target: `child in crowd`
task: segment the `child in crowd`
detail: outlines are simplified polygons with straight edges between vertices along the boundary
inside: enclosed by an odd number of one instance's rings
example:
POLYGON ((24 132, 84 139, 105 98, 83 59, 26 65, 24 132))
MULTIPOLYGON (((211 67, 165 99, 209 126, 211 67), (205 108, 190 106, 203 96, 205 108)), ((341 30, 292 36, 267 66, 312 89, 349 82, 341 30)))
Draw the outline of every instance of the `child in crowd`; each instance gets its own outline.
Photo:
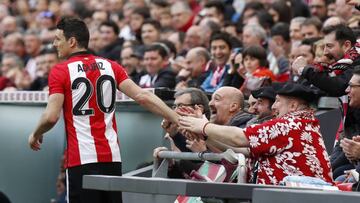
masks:
POLYGON ((243 84, 240 89, 244 94, 247 98, 249 96, 251 91, 260 88, 260 87, 272 82, 275 81, 275 76, 272 72, 268 67, 268 62, 266 56, 267 56, 266 52, 264 48, 256 45, 257 46, 250 46, 246 48, 243 52, 243 64, 246 71, 245 76, 245 80, 243 84))

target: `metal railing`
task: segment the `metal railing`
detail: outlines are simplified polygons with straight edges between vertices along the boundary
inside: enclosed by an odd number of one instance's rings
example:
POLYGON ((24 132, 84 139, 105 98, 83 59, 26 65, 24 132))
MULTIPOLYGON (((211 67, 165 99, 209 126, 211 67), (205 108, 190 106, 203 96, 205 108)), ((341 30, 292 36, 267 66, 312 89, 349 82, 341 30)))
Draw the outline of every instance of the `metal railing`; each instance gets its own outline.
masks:
POLYGON ((152 177, 167 177, 169 162, 172 159, 182 160, 205 161, 219 161, 223 159, 228 161, 233 164, 237 164, 238 166, 236 170, 238 170, 238 183, 246 183, 246 171, 245 156, 242 154, 235 154, 232 150, 228 149, 228 150, 222 153, 201 153, 185 152, 163 151, 158 152, 158 158, 154 158, 154 165, 152 175, 152 177))

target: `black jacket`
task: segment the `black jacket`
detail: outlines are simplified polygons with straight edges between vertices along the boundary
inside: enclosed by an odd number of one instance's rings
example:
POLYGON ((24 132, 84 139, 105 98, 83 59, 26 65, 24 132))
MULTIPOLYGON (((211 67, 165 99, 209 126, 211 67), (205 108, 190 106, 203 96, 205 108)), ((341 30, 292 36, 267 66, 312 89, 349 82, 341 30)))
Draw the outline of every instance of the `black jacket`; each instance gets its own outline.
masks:
POLYGON ((223 86, 229 86, 237 88, 240 88, 244 82, 245 81, 244 78, 243 78, 237 73, 230 73, 232 74, 227 74, 224 79, 223 86))
POLYGON ((116 60, 120 59, 120 55, 122 47, 124 40, 123 38, 118 38, 116 41, 110 44, 99 51, 98 55, 105 58, 115 61, 118 61, 116 60))
POLYGON ((154 83, 154 88, 161 87, 167 87, 171 89, 174 89, 176 84, 175 79, 176 75, 173 71, 170 66, 167 66, 167 67, 160 70, 157 75, 158 75, 157 78, 154 83))
POLYGON ((352 76, 352 73, 356 65, 360 65, 360 57, 359 57, 350 65, 347 68, 343 73, 334 77, 329 76, 329 73, 325 71, 319 71, 314 67, 310 65, 305 67, 302 74, 300 78, 305 79, 313 85, 323 91, 327 93, 329 96, 338 97, 345 95, 346 93, 345 91, 352 76))
MULTIPOLYGON (((331 164, 334 174, 334 178, 338 177, 339 175, 343 174, 344 167, 347 167, 344 169, 351 169, 356 167, 357 171, 360 172, 360 165, 355 165, 348 160, 339 144, 341 143, 339 141, 335 146, 332 152, 330 162, 331 160, 331 164)), ((352 139, 352 137, 360 134, 360 109, 357 109, 349 107, 345 121, 344 131, 342 132, 342 136, 347 138, 352 139)))
POLYGON ((145 71, 137 72, 135 69, 130 75, 129 73, 129 77, 137 84, 139 84, 139 83, 141 76, 145 75, 146 73, 145 71))
POLYGON ((231 126, 235 126, 241 128, 245 128, 248 121, 252 119, 255 116, 253 115, 243 111, 238 112, 234 117, 233 116, 229 122, 230 127, 231 126))

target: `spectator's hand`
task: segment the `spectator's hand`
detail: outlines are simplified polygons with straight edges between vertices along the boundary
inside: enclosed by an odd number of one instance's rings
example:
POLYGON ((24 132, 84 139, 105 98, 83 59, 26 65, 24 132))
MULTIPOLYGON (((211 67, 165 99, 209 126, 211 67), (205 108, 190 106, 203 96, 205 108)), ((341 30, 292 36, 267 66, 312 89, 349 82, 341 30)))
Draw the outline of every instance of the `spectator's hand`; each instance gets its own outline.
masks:
POLYGON ((157 159, 159 159, 158 155, 159 153, 159 152, 163 151, 167 151, 169 150, 165 147, 158 147, 154 149, 153 152, 153 157, 157 159))
POLYGON ((360 0, 346 0, 346 3, 350 5, 354 5, 355 6, 360 5, 360 0))
POLYGON ((182 133, 186 138, 186 139, 191 141, 196 140, 204 140, 204 136, 200 133, 199 135, 199 133, 195 133, 188 131, 184 129, 182 133))
MULTIPOLYGON (((159 157, 159 152, 163 151, 167 151, 169 150, 165 147, 157 147, 159 148, 155 148, 153 151, 153 157, 158 161, 156 162, 161 163, 162 159, 160 158, 159 157)), ((175 164, 175 160, 174 159, 170 159, 172 160, 169 160, 169 167, 173 166, 175 164)))
POLYGON ((355 161, 360 159, 360 142, 355 141, 347 138, 343 138, 340 142, 340 148, 341 146, 344 152, 346 157, 351 161, 355 161))
POLYGON ((305 58, 306 57, 300 56, 296 58, 292 64, 291 67, 293 74, 298 75, 300 75, 299 72, 300 69, 305 67, 307 64, 307 62, 305 58))
POLYGON ((161 126, 169 135, 170 136, 174 136, 178 131, 178 126, 175 124, 165 119, 164 119, 161 124, 161 126))
POLYGON ((246 77, 247 70, 245 68, 241 63, 239 67, 237 70, 238 74, 243 78, 245 79, 246 77))
POLYGON ((202 130, 205 124, 209 122, 206 118, 197 118, 186 116, 181 116, 179 120, 179 127, 181 128, 197 134, 201 134, 202 132, 202 130))
POLYGON ((236 72, 236 69, 234 65, 234 62, 236 55, 235 51, 234 53, 233 51, 230 55, 229 59, 228 59, 227 63, 230 67, 230 72, 232 73, 236 72))
POLYGON ((189 149, 193 152, 202 152, 207 150, 206 143, 206 141, 202 139, 196 139, 192 140, 186 140, 186 147, 189 149))
POLYGON ((40 138, 36 138, 33 132, 29 137, 28 140, 29 145, 32 150, 37 151, 41 149, 40 147, 42 143, 43 139, 43 135, 40 136, 40 138))
POLYGON ((184 68, 182 69, 181 69, 177 75, 177 77, 182 77, 186 78, 190 77, 191 72, 188 70, 184 68))
POLYGON ((182 90, 187 88, 188 86, 186 82, 185 81, 181 81, 177 83, 175 87, 175 90, 182 90))
POLYGON ((285 52, 282 46, 277 44, 276 43, 275 41, 271 40, 270 39, 269 46, 269 50, 273 53, 276 58, 281 57, 279 56, 284 56, 285 54, 285 52))

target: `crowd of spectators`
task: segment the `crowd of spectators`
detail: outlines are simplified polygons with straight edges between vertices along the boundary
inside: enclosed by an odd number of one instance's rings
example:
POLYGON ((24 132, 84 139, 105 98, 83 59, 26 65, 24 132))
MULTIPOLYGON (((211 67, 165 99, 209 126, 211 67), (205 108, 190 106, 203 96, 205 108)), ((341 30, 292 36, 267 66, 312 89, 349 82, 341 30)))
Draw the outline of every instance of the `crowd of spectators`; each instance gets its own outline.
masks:
MULTIPOLYGON (((88 0, 19 0, 15 1, 3 1, 0 5, 0 48, 1 52, 0 91, 35 90, 47 90, 47 77, 53 65, 61 61, 52 45, 56 22, 61 16, 72 16, 82 18, 87 24, 90 31, 89 50, 95 54, 118 62, 122 65, 131 79, 142 88, 165 87, 179 92, 175 95, 175 110, 179 111, 179 107, 185 108, 187 112, 205 114, 212 124, 234 126, 241 128, 263 123, 279 115, 272 106, 277 99, 277 82, 293 82, 310 85, 322 94, 341 98, 343 118, 339 128, 338 139, 345 139, 336 145, 330 160, 335 179, 344 175, 344 170, 355 168, 356 164, 353 157, 347 157, 350 152, 341 150, 349 140, 358 140, 360 119, 358 107, 349 105, 346 91, 354 69, 360 62, 360 45, 356 42, 360 35, 360 11, 356 8, 358 1, 338 0, 149 0, 106 0, 102 1, 88 0), (207 104, 199 89, 212 95, 211 101, 207 104), (244 108, 245 100, 248 100, 249 108, 244 108)), ((176 128, 169 121, 164 121, 162 126, 169 134, 168 138, 176 141, 174 149, 182 151, 222 151, 228 147, 249 154, 248 150, 243 151, 242 147, 249 147, 249 143, 235 145, 215 139, 217 135, 215 126, 209 130, 215 138, 205 142, 203 139, 187 139, 180 134, 189 134, 176 128)), ((292 103, 298 107, 308 106, 308 98, 301 98, 292 103)), ((251 137, 248 132, 259 128, 251 127, 233 137, 251 137)), ((281 96, 300 97, 282 89, 281 96)), ((324 152, 321 165, 325 166, 328 159, 324 152)), ((265 179, 263 183, 278 183, 277 181, 265 179)), ((325 173, 316 177, 325 177, 326 181, 331 182, 325 173)), ((258 165, 263 160, 255 160, 253 164, 258 165)), ((300 87, 288 87, 300 90, 307 93, 300 87)), ((305 116, 303 112, 299 116, 314 118, 310 115, 305 116)), ((292 119, 299 114, 286 117, 292 119)), ((321 140, 316 147, 321 148, 321 140)), ((188 131, 195 130, 185 126, 188 131)))
POLYGON ((165 87, 178 90, 188 87, 199 87, 206 92, 212 93, 222 86, 231 86, 241 89, 247 99, 251 91, 275 81, 283 82, 293 78, 290 68, 291 63, 297 56, 304 56, 309 64, 332 63, 332 59, 323 53, 324 28, 341 24, 356 30, 359 26, 359 11, 344 0, 309 0, 305 1, 283 0, 264 1, 256 0, 243 1, 229 0, 224 1, 210 0, 199 1, 191 0, 184 1, 170 0, 108 0, 99 2, 86 0, 63 1, 59 0, 42 0, 20 1, 5 1, 1 4, 0 29, 1 67, 0 90, 10 91, 19 90, 46 90, 47 75, 51 68, 51 64, 47 69, 42 62, 44 53, 55 51, 52 47, 56 22, 62 16, 73 16, 82 18, 88 23, 91 36, 89 48, 95 54, 117 61, 122 64, 131 78, 142 87, 165 87))

